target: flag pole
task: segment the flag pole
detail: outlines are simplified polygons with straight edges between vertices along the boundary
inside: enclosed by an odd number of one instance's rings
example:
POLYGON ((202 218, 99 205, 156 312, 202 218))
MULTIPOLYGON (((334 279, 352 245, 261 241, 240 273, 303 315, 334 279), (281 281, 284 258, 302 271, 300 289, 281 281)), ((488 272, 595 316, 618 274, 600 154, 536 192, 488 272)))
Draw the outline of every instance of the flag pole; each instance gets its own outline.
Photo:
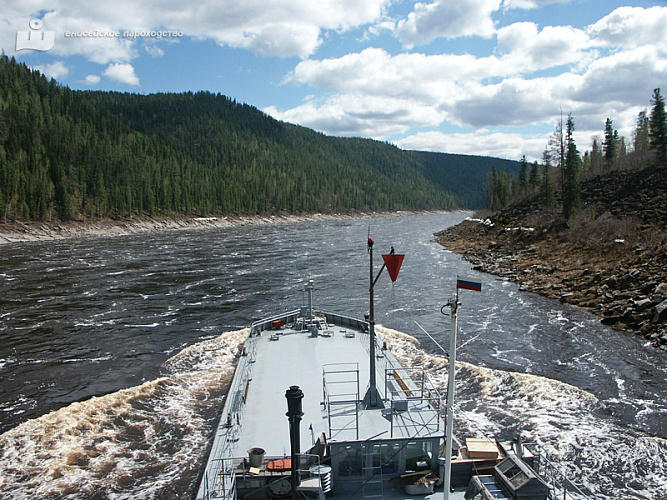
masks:
POLYGON ((445 467, 444 492, 444 499, 449 500, 450 496, 451 480, 452 445, 453 435, 453 414, 455 383, 456 344, 457 330, 457 311, 460 304, 457 287, 456 295, 454 300, 450 299, 447 305, 451 308, 451 327, 449 357, 448 389, 447 393, 446 418, 445 467))
POLYGON ((450 299, 446 305, 441 310, 445 307, 451 307, 451 329, 450 342, 449 361, 446 423, 445 462, 444 495, 444 500, 449 500, 451 488, 451 472, 453 429, 454 398, 455 386, 456 359, 457 323, 457 317, 458 307, 462 304, 459 300, 459 289, 471 290, 481 292, 482 288, 482 282, 475 279, 462 278, 457 275, 456 288, 456 294, 454 299, 450 299))

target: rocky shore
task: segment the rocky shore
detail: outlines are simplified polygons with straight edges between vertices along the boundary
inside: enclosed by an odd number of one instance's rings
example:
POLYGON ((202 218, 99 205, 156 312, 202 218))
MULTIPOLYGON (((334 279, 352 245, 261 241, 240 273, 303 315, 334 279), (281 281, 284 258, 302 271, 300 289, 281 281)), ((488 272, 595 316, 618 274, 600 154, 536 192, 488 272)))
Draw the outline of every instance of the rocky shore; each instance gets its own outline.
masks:
POLYGON ((169 230, 191 230, 221 227, 230 227, 265 224, 276 224, 325 220, 364 218, 383 216, 397 216, 421 213, 434 213, 438 211, 425 211, 367 212, 351 211, 346 213, 324 214, 320 213, 304 214, 293 214, 279 213, 268 215, 236 215, 216 217, 155 217, 127 218, 119 220, 106 219, 60 222, 22 222, 0 223, 0 244, 56 240, 75 238, 108 237, 147 233, 169 230))
POLYGON ((73 238, 108 237, 147 233, 169 230, 190 230, 220 227, 230 227, 261 224, 276 224, 312 220, 318 220, 324 218, 340 218, 352 215, 325 215, 321 214, 293 215, 282 215, 252 216, 194 217, 181 217, 177 218, 159 217, 126 218, 121 220, 102 219, 82 221, 55 222, 51 223, 41 222, 17 222, 5 224, 0 224, 0 244, 23 242, 56 240, 73 238))
POLYGON ((478 270, 496 275, 518 283, 522 289, 584 308, 598 315, 604 324, 637 332, 661 348, 667 348, 667 167, 653 167, 646 169, 614 172, 588 180, 582 184, 582 206, 577 217, 567 222, 560 218, 556 209, 544 209, 537 198, 528 199, 487 217, 469 219, 436 235, 436 240, 449 250, 461 254, 478 270))

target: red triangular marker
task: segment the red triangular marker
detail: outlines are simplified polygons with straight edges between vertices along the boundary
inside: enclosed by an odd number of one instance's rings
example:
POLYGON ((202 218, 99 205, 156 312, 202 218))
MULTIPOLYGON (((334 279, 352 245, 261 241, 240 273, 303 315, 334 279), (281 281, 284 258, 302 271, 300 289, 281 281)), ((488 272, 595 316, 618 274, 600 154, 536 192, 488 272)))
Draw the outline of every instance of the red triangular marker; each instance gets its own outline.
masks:
POLYGON ((384 254, 382 256, 387 269, 391 279, 394 283, 396 280, 405 255, 401 254, 384 254))

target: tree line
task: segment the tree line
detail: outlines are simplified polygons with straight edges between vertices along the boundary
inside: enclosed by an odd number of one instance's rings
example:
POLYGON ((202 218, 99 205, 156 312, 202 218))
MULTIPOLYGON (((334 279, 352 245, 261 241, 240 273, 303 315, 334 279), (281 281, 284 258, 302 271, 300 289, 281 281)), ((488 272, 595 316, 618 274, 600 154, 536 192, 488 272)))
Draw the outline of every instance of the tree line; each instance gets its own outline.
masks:
POLYGON ((630 145, 613 127, 612 118, 606 118, 602 139, 594 136, 590 150, 581 155, 573 138, 575 128, 574 119, 570 113, 563 124, 562 116, 543 151, 541 163, 536 161, 529 165, 524 154, 521 160, 518 176, 494 169, 488 174, 485 183, 486 207, 492 210, 499 210, 522 198, 537 195, 544 206, 554 207, 558 204, 565 219, 572 217, 577 211, 581 203, 579 182, 581 175, 591 176, 618 168, 640 168, 654 164, 667 164, 667 115, 665 109, 665 100, 660 88, 656 88, 651 99, 652 111, 643 110, 638 115, 630 145))
POLYGON ((496 163, 511 171, 517 162, 482 157, 408 152, 383 142, 363 139, 330 137, 306 128, 277 121, 256 108, 221 95, 208 92, 163 93, 147 95, 112 92, 71 90, 4 55, 0 58, 0 222, 165 215, 213 215, 238 213, 372 211, 411 209, 449 209, 482 206, 484 193, 480 188, 487 171, 496 163))

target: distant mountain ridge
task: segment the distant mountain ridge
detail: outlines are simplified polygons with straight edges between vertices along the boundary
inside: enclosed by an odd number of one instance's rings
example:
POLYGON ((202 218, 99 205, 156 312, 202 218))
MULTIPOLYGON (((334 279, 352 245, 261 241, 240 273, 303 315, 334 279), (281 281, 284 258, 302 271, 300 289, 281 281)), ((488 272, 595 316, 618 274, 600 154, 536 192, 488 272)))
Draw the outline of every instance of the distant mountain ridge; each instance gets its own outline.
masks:
POLYGON ((307 128, 277 121, 256 108, 221 95, 207 92, 164 93, 147 95, 96 91, 74 91, 3 55, 0 59, 0 221, 30 221, 82 219, 90 217, 113 218, 148 215, 203 215, 411 210, 474 208, 484 206, 484 178, 493 167, 510 172, 518 171, 519 162, 488 157, 405 151, 390 144, 368 139, 330 137, 307 128))

